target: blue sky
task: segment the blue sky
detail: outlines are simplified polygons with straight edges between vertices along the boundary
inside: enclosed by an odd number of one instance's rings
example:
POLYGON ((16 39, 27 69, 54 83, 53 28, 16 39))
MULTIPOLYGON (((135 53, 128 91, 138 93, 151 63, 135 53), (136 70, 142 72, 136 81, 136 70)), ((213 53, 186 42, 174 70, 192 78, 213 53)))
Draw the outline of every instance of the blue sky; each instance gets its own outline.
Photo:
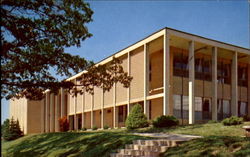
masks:
MULTIPOLYGON (((80 48, 72 47, 66 49, 65 51, 72 54, 81 56, 93 61, 97 62, 134 43, 164 27, 168 27, 213 39, 240 46, 248 48, 250 47, 249 34, 250 25, 249 24, 249 3, 247 0, 229 1, 224 1, 220 0, 214 1, 189 1, 185 0, 185 1, 133 1, 89 1, 91 7, 94 12, 93 18, 93 22, 88 25, 89 30, 94 36, 83 42, 80 48)), ((8 101, 5 100, 1 100, 2 114, 1 112, 2 121, 8 117, 8 101)))

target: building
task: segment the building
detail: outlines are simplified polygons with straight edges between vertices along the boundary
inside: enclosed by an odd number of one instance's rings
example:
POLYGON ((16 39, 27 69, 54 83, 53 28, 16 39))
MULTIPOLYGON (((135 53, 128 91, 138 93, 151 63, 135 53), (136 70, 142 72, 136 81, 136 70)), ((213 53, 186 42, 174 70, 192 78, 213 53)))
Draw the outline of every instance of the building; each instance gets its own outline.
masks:
MULTIPOLYGON (((95 126, 102 129, 106 124, 110 127, 123 127, 127 116, 132 106, 137 103, 142 105, 145 113, 150 120, 160 115, 173 115, 180 119, 181 123, 190 124, 204 122, 211 120, 219 120, 234 115, 239 116, 250 115, 250 49, 245 48, 209 39, 169 28, 164 28, 128 47, 101 61, 96 64, 107 64, 114 56, 119 58, 123 61, 122 65, 124 69, 133 79, 129 88, 123 88, 121 84, 117 84, 108 92, 103 93, 102 89, 94 88, 94 96, 87 93, 74 97, 70 95, 62 88, 56 95, 47 90, 45 93, 45 97, 42 101, 36 102, 20 99, 10 101, 10 115, 20 119, 21 124, 27 133, 34 132, 50 132, 59 131, 58 117, 67 116, 70 122, 70 129, 81 129, 82 127, 91 128, 95 126), (16 107, 20 100, 24 102, 23 106, 16 107), (28 130, 33 127, 37 129, 28 130)), ((80 73, 66 80, 77 82, 80 73)))

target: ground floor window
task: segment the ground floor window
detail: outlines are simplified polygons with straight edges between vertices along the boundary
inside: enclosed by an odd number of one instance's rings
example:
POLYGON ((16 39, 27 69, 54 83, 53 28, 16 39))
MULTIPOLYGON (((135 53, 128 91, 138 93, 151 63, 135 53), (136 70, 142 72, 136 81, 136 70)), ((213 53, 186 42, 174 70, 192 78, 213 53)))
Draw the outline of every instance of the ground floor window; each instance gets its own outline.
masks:
MULTIPOLYGON (((211 119, 211 98, 195 97, 195 106, 194 104, 195 110, 195 120, 207 120, 211 119)), ((178 118, 179 119, 188 119, 189 117, 189 103, 188 96, 179 95, 175 95, 173 96, 174 104, 174 116, 178 118)))
POLYGON ((74 130, 74 115, 70 115, 72 116, 69 116, 69 128, 70 130, 74 130))
POLYGON ((212 115, 211 112, 212 114, 211 109, 211 98, 203 98, 202 114, 203 117, 201 118, 204 120, 211 120, 212 115))
POLYGON ((248 114, 248 107, 247 102, 245 102, 239 101, 238 106, 238 115, 242 117, 243 116, 248 114))
POLYGON ((218 120, 222 120, 231 116, 231 107, 230 100, 219 99, 217 102, 217 108, 218 116, 218 120))
POLYGON ((78 114, 77 116, 78 128, 76 129, 81 129, 82 127, 82 114, 78 114))
POLYGON ((119 106, 118 109, 118 122, 125 122, 125 121, 127 117, 127 106, 125 105, 121 106, 119 106))
POLYGON ((179 95, 175 95, 173 96, 174 102, 174 116, 179 119, 188 119, 189 114, 188 111, 189 109, 188 96, 179 95))

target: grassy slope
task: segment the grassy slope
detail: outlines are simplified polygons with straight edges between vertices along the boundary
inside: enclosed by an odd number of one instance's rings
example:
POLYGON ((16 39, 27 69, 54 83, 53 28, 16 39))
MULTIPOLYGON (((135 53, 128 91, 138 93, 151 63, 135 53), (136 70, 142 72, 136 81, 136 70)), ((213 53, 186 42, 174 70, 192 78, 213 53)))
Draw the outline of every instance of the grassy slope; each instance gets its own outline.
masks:
MULTIPOLYGON (((110 152, 114 151, 119 147, 123 147, 126 143, 130 143, 136 139, 142 139, 143 137, 131 135, 125 129, 119 129, 117 130, 79 133, 75 132, 61 133, 54 133, 35 135, 29 135, 11 142, 4 142, 3 147, 3 154, 6 156, 45 156, 82 156, 86 157, 91 156, 108 156, 110 152)), ((196 135, 204 136, 204 138, 194 140, 184 143, 178 147, 175 148, 171 148, 162 155, 165 156, 234 156, 247 156, 250 152, 250 140, 243 137, 244 135, 243 125, 250 125, 250 121, 244 124, 236 126, 224 126, 220 123, 206 124, 201 124, 186 126, 180 126, 167 129, 144 128, 133 131, 134 132, 159 132, 172 133, 196 135)))
POLYGON ((123 146, 127 143, 131 143, 133 140, 145 138, 138 136, 116 132, 104 132, 84 133, 68 132, 66 133, 53 133, 34 135, 29 135, 11 142, 4 142, 2 148, 2 152, 4 156, 24 157, 33 156, 50 157, 59 156, 57 157, 70 156, 70 157, 77 156, 91 157, 96 156, 108 156, 110 152, 111 152, 118 148, 123 146))
POLYGON ((163 130, 163 132, 167 132, 183 134, 200 135, 205 137, 201 139, 192 140, 174 148, 171 148, 162 155, 163 156, 170 157, 181 156, 185 157, 190 156, 194 157, 207 156, 226 156, 224 157, 236 156, 243 157, 250 156, 250 138, 243 137, 245 132, 242 128, 243 125, 250 125, 250 121, 243 124, 236 126, 224 126, 220 123, 208 124, 188 126, 173 128, 169 130, 163 130))
POLYGON ((220 123, 213 123, 209 124, 209 123, 204 124, 200 124, 181 126, 173 127, 169 129, 165 129, 159 128, 161 129, 151 128, 146 128, 135 130, 138 132, 161 132, 177 134, 197 135, 202 136, 244 136, 245 132, 242 128, 243 125, 250 125, 250 122, 245 122, 244 124, 233 126, 225 126, 220 123))

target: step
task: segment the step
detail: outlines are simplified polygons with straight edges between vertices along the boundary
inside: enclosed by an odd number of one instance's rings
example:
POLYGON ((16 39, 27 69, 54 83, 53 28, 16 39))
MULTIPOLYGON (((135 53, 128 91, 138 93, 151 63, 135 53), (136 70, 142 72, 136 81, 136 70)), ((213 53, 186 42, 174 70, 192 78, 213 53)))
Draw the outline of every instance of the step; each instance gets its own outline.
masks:
POLYGON ((133 141, 133 144, 140 145, 155 146, 166 146, 173 147, 185 141, 175 140, 166 140, 162 139, 160 140, 137 140, 133 141))
POLYGON ((109 157, 158 157, 158 155, 126 155, 119 153, 113 153, 109 155, 111 156, 109 157))
POLYGON ((126 149, 119 149, 118 152, 120 154, 128 155, 137 156, 157 156, 161 153, 160 152, 146 151, 140 150, 126 149))
POLYGON ((110 157, 134 157, 131 155, 127 155, 119 153, 112 153, 111 152, 110 157))
POLYGON ((160 152, 164 152, 170 147, 168 146, 159 146, 143 145, 131 144, 127 144, 126 146, 125 144, 125 149, 141 150, 146 151, 160 152))

